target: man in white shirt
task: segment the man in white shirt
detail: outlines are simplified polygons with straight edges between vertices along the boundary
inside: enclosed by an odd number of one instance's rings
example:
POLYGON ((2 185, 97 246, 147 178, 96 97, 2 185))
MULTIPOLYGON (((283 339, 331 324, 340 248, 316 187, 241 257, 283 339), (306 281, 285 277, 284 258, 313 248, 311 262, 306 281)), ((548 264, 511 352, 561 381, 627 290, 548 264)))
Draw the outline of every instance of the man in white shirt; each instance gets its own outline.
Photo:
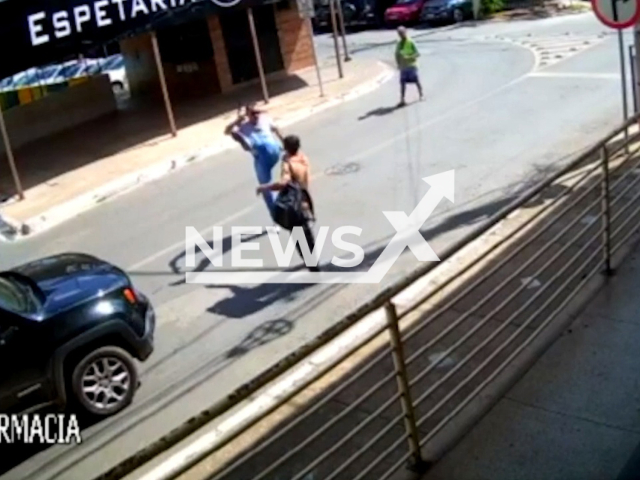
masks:
MULTIPOLYGON (((267 114, 259 109, 254 105, 248 105, 245 110, 245 114, 240 116, 225 128, 225 134, 230 135, 246 150, 253 154, 254 162, 254 168, 259 185, 271 184, 272 180, 272 171, 277 165, 283 153, 282 140, 282 135, 267 114)), ((265 191, 263 197, 272 219, 273 205, 275 196, 274 192, 265 191)))

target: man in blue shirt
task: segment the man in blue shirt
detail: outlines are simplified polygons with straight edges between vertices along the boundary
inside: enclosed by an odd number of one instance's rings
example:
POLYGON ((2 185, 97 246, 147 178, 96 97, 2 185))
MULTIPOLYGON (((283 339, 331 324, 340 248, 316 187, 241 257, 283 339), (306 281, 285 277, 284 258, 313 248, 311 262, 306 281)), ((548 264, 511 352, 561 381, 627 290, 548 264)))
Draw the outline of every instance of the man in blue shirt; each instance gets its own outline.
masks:
MULTIPOLYGON (((279 161, 283 152, 281 133, 268 116, 254 105, 248 105, 245 110, 245 114, 240 116, 225 128, 225 134, 232 136, 244 149, 252 154, 254 159, 254 168, 259 185, 271 184, 272 180, 272 171, 279 161)), ((276 192, 264 191, 263 197, 272 219, 273 217, 273 205, 276 192)))

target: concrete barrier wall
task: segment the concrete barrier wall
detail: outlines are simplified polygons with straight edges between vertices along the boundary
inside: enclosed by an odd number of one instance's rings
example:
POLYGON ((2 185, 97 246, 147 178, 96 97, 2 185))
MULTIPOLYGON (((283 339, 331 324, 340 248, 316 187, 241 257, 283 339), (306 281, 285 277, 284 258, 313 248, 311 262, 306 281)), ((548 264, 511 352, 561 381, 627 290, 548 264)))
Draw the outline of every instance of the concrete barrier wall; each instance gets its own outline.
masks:
MULTIPOLYGON (((117 105, 108 75, 101 75, 62 91, 50 94, 33 102, 3 112, 12 147, 14 149, 43 138, 72 128, 86 122, 116 111, 117 105)), ((0 153, 4 152, 4 146, 0 141, 0 153)))

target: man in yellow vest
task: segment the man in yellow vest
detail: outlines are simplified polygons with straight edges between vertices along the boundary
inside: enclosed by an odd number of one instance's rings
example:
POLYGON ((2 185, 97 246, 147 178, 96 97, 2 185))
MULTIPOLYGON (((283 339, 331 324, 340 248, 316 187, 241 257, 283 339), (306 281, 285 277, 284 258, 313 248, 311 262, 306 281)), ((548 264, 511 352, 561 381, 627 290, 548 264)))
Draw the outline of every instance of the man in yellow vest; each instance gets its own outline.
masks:
POLYGON ((423 98, 423 92, 418 73, 417 60, 420 55, 414 42, 408 37, 406 28, 402 26, 398 28, 398 34, 400 39, 397 45, 395 55, 397 64, 400 72, 401 100, 398 106, 406 106, 405 97, 406 85, 410 83, 416 84, 421 101, 423 98))

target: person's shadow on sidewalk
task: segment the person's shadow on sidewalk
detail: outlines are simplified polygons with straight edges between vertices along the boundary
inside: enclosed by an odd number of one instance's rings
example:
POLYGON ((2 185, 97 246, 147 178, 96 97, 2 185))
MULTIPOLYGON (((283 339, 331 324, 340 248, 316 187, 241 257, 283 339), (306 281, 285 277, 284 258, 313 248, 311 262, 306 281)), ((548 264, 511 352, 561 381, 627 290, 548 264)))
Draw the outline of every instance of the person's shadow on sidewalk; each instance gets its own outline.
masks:
POLYGON ((361 121, 374 116, 380 117, 381 116, 387 115, 393 112, 398 109, 397 105, 387 107, 380 107, 370 111, 365 114, 358 117, 358 120, 361 121))
POLYGON ((233 295, 219 301, 206 310, 207 312, 226 317, 240 319, 258 312, 279 301, 291 302, 302 292, 315 285, 311 283, 307 284, 278 284, 266 283, 253 286, 230 285, 210 285, 205 288, 223 288, 229 290, 233 295))

